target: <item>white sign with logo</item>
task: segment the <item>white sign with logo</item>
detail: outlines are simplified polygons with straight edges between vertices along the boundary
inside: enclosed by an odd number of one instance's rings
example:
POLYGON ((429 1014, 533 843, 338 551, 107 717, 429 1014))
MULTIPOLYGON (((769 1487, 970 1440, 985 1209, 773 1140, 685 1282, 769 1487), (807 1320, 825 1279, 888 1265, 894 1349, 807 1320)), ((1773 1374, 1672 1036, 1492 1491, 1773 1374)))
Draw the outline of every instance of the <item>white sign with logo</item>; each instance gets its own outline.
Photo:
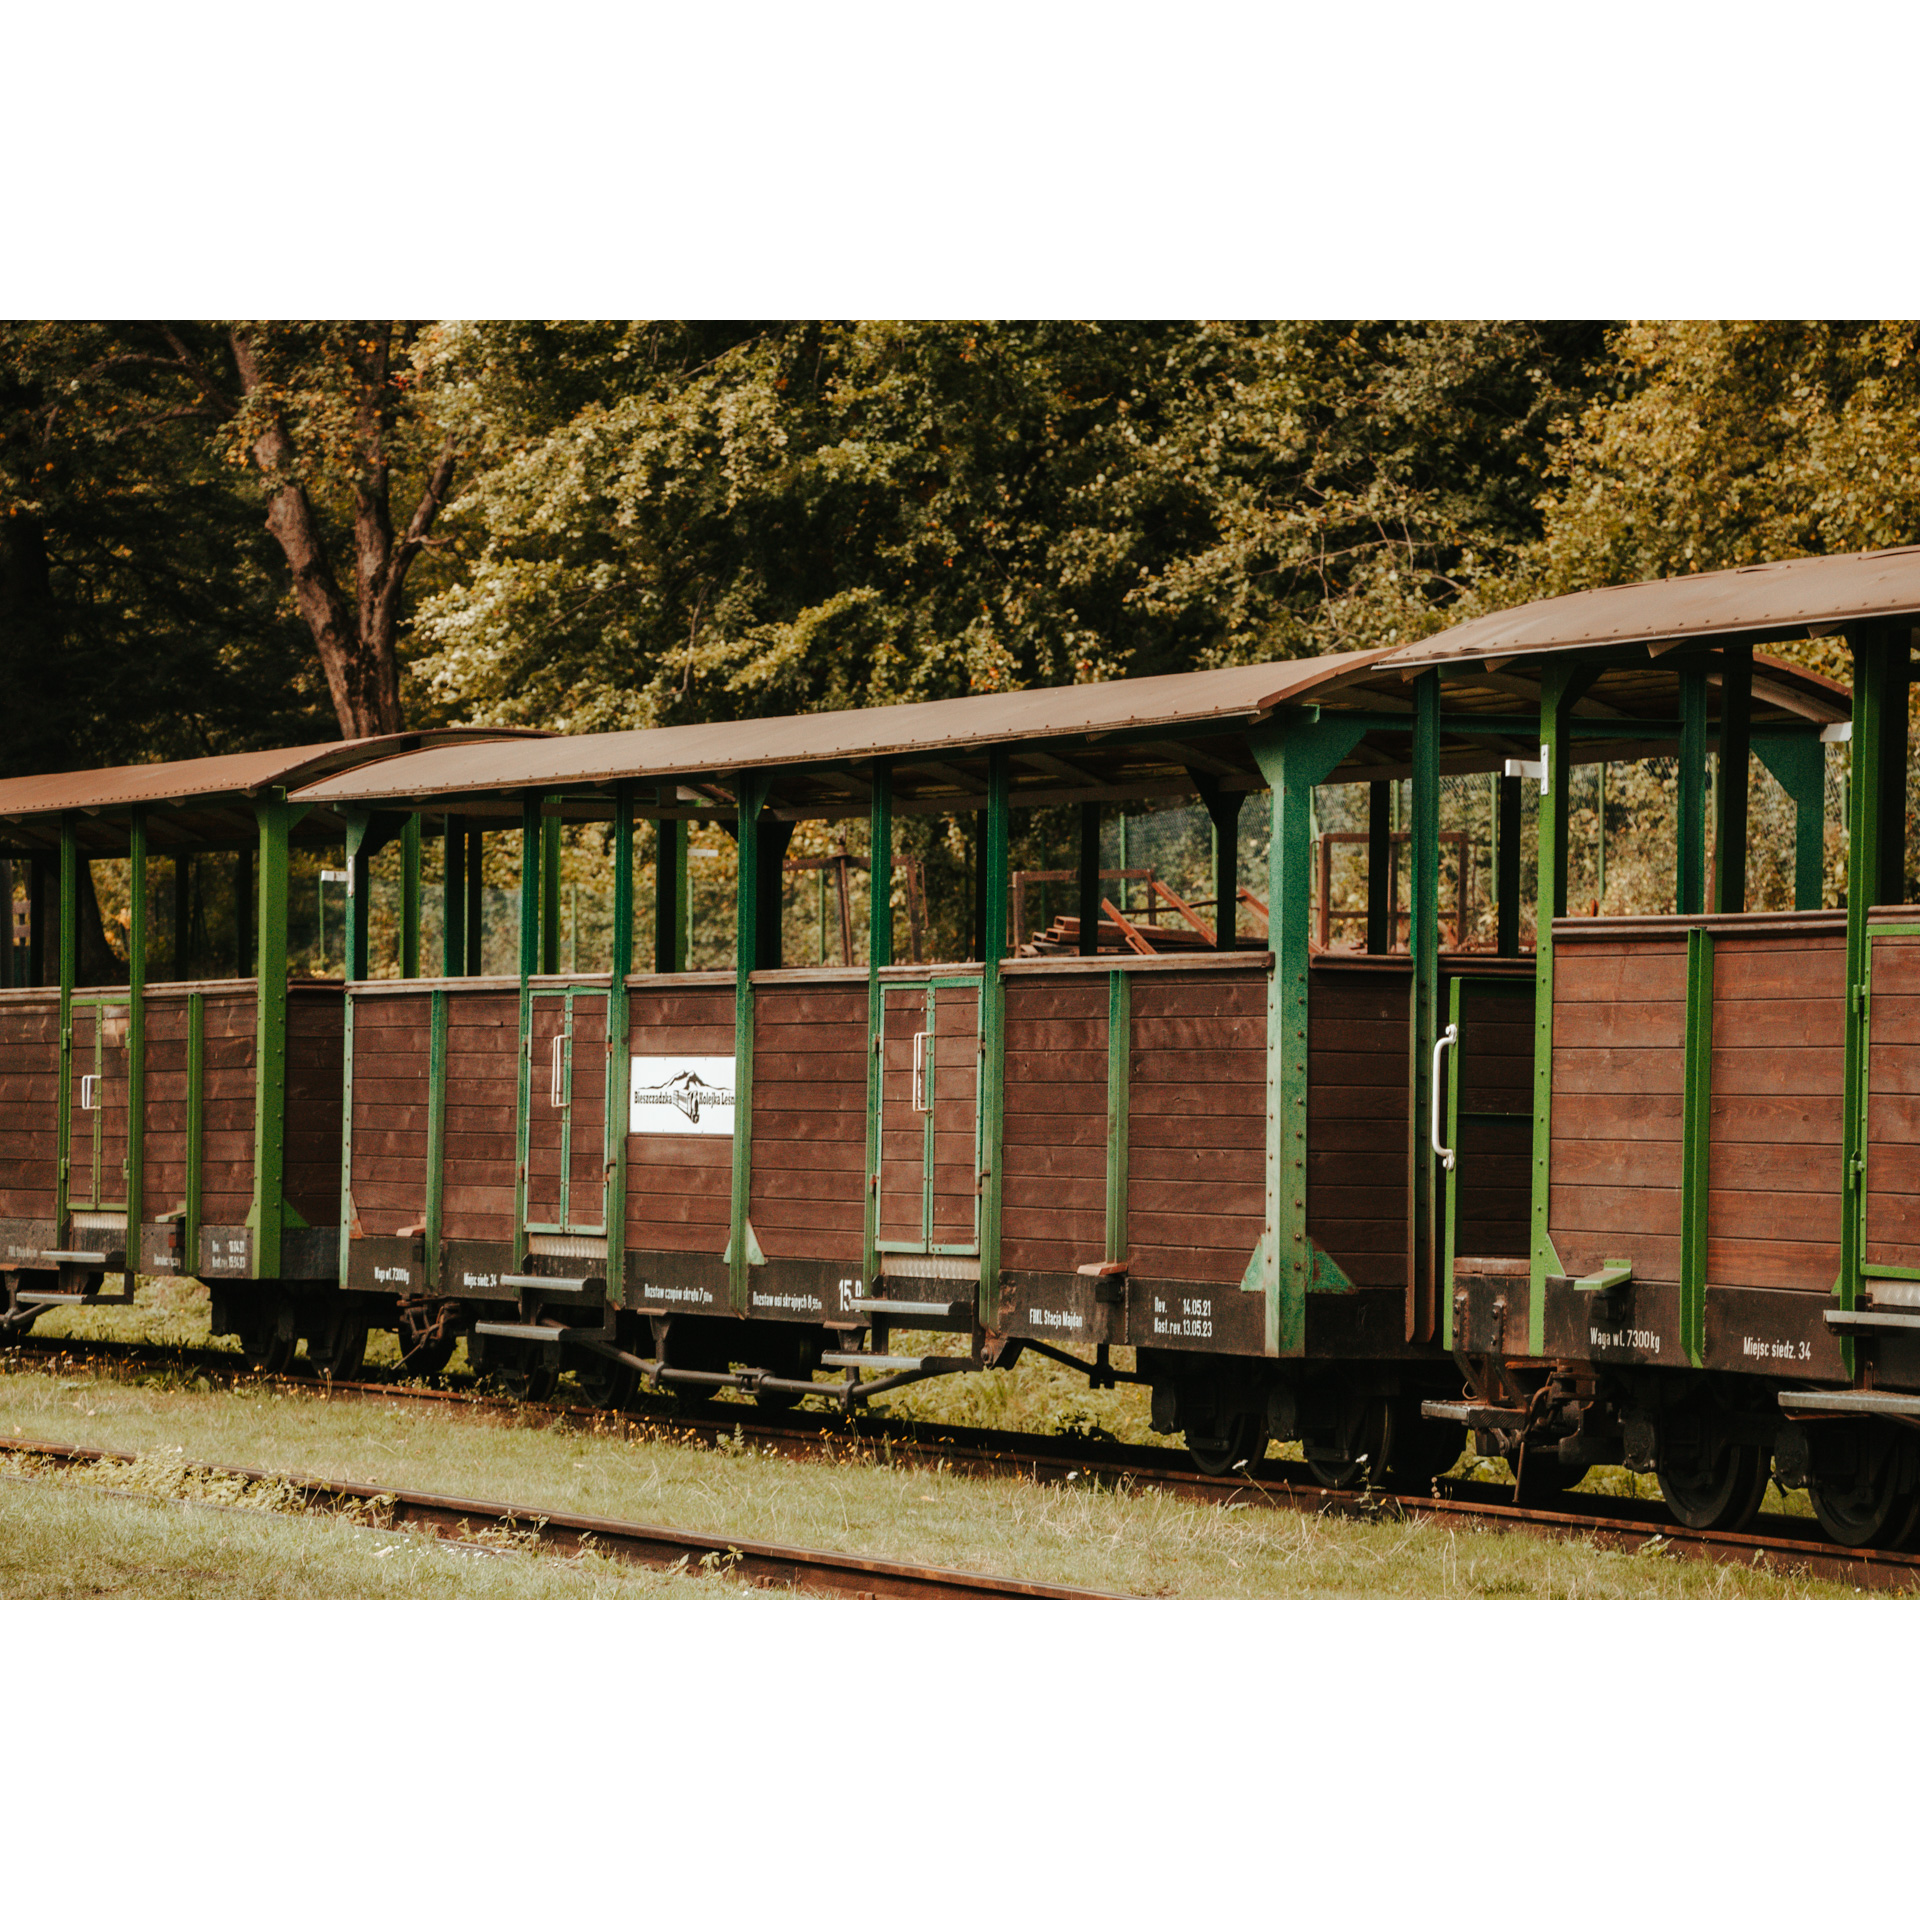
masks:
POLYGON ((630 1132, 640 1134, 732 1136, 736 1095, 736 1060, 731 1054, 718 1056, 636 1056, 631 1059, 630 1132))

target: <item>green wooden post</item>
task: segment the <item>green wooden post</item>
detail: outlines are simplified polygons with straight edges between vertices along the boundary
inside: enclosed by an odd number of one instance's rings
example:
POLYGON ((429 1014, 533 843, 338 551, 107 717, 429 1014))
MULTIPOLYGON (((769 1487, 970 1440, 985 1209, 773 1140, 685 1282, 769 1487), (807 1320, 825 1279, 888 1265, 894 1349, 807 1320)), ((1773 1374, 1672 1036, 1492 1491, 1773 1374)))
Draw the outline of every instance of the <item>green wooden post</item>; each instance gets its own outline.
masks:
POLYGON ((1764 732, 1753 736, 1753 752, 1787 794, 1795 808, 1794 907, 1802 912, 1820 908, 1824 894, 1825 750, 1817 731, 1796 730, 1789 732, 1764 732))
POLYGON ((1440 1197, 1429 1129, 1433 1048, 1438 1035, 1439 985, 1438 941, 1440 677, 1432 670, 1416 679, 1412 757, 1409 895, 1410 1017, 1411 1179, 1409 1185, 1409 1262, 1405 1327, 1409 1341, 1431 1340, 1435 1331, 1434 1293, 1439 1280, 1436 1230, 1440 1197))
POLYGON ((254 1168, 252 1204, 247 1222, 253 1233, 253 1278, 278 1279, 283 1271, 282 1238, 287 1225, 300 1224, 286 1204, 284 1189, 288 1005, 287 934, 289 894, 289 834, 294 821, 306 810, 289 805, 283 789, 275 789, 270 797, 256 803, 259 843, 257 916, 254 1168))
POLYGON ((1394 851, 1391 822, 1392 782, 1375 779, 1368 784, 1367 903, 1365 948, 1369 954, 1389 953, 1394 943, 1393 891, 1394 851))
POLYGON ((730 1198, 729 1275, 731 1302, 735 1313, 746 1314, 750 1303, 750 1238, 749 1205, 752 1157, 754 995, 751 975, 759 954, 759 917, 763 902, 761 817, 771 781, 763 771, 743 771, 736 779, 737 826, 736 935, 735 970, 736 1081, 730 1198))
POLYGON ((466 972, 465 911, 465 824, 459 817, 449 813, 445 820, 442 841, 442 947, 441 970, 443 977, 458 977, 466 972))
POLYGON ((540 873, 541 879, 541 972, 550 975, 560 973, 561 881, 561 821, 555 816, 544 819, 540 873))
MULTIPOLYGON (((654 938, 653 970, 661 975, 675 973, 685 969, 687 925, 686 820, 659 818, 656 824, 654 938)), ((677 804, 677 789, 671 785, 659 788, 658 802, 662 809, 677 804)))
POLYGON ((542 827, 540 795, 528 794, 522 802, 518 961, 519 999, 519 1037, 517 1079, 517 1140, 514 1231, 512 1247, 514 1271, 525 1272, 527 1236, 525 1227, 530 1143, 531 1055, 531 978, 539 972, 542 923, 542 827))
POLYGON ((1682 1225, 1681 1252, 1681 1345, 1692 1366, 1704 1365, 1704 1330, 1708 1253, 1708 1217, 1714 980, 1714 950, 1711 932, 1695 926, 1686 933, 1688 966, 1683 1078, 1682 1225))
POLYGON ((1101 918, 1100 845, 1100 810, 1097 802, 1081 802, 1079 809, 1079 838, 1077 872, 1078 953, 1084 957, 1097 956, 1099 928, 1101 918))
POLYGON ((1729 645, 1725 652, 1722 682, 1719 775, 1715 788, 1716 814, 1714 874, 1714 912, 1734 914, 1745 912, 1748 841, 1748 804, 1750 776, 1752 647, 1729 645))
POLYGON ((1268 988, 1265 1229, 1247 1280, 1265 1294, 1265 1351, 1270 1355, 1298 1355, 1305 1351, 1306 1298, 1314 1268, 1306 1221, 1309 950, 1312 885, 1312 789, 1336 768, 1368 730, 1365 717, 1310 709, 1248 735, 1248 743, 1268 783, 1272 828, 1269 852, 1269 947, 1274 957, 1268 988))
POLYGON ((339 1194, 338 1283, 343 1288, 348 1285, 352 1236, 351 1178, 353 1150, 356 983, 366 980, 369 969, 369 858, 366 845, 372 825, 371 816, 350 811, 346 814, 345 863, 347 874, 343 938, 343 1116, 339 1194))
POLYGON ((1198 772, 1192 776, 1212 826, 1212 863, 1215 900, 1215 945, 1222 950, 1231 950, 1237 945, 1237 860, 1238 820, 1246 795, 1242 792, 1224 790, 1218 781, 1198 772))
POLYGON ((634 793, 630 783, 617 786, 614 801, 614 878, 608 1014, 608 1055, 606 1111, 608 1179, 604 1222, 606 1233, 606 1299, 612 1305, 624 1305, 625 1223, 628 1170, 631 1067, 629 1044, 630 1006, 628 979, 633 967, 633 843, 634 793))
MULTIPOLYGON (((1676 862, 1676 913, 1697 916, 1706 909, 1705 839, 1706 827, 1706 659, 1683 661, 1678 675, 1680 720, 1676 862)), ((1564 913, 1564 899, 1558 910, 1564 913)))
POLYGON ((73 1058, 73 995, 77 980, 78 956, 78 889, 82 873, 74 815, 63 814, 60 821, 58 974, 60 1051, 59 1062, 59 1102, 57 1126, 58 1182, 56 1201, 56 1246, 67 1247, 70 1227, 71 1113, 73 1058))
POLYGON ((466 874, 467 891, 466 912, 466 971, 471 977, 485 974, 484 936, 484 830, 476 825, 467 829, 466 874))
POLYGON ((181 1272, 196 1273, 200 1263, 200 1239, 204 1161, 205 995, 195 992, 188 1000, 188 1023, 184 1213, 181 1272))
POLYGON ((422 894, 422 825, 420 815, 416 812, 409 814, 402 830, 402 868, 400 950, 400 977, 407 979, 420 978, 420 933, 422 894))
POLYGON ((869 808, 868 1055, 867 1061, 866 1198, 862 1280, 869 1285, 879 1269, 875 1245, 878 1235, 879 1184, 881 1157, 881 1102, 883 1059, 883 1017, 881 971, 894 963, 892 901, 892 788, 890 763, 874 765, 869 808))
POLYGON ((1131 1042, 1130 973, 1117 968, 1108 974, 1108 1078, 1105 1261, 1124 1264, 1128 1259, 1128 1190, 1131 1042))
POLYGON ((1010 868, 1011 754, 1005 746, 992 746, 988 753, 988 790, 980 852, 982 974, 980 1016, 979 1165, 980 1171, 978 1319, 982 1328, 994 1325, 1000 1296, 1005 1088, 1005 1000, 1001 969, 1008 945, 1010 868))
POLYGON ((140 1258, 140 1229, 144 1213, 145 1072, 145 995, 147 968, 148 908, 147 898, 148 846, 144 809, 132 809, 129 824, 129 977, 126 1183, 128 1272, 137 1270, 140 1258))
POLYGON ((184 850, 176 850, 172 857, 172 921, 173 925, 172 978, 178 982, 191 978, 190 856, 184 850))

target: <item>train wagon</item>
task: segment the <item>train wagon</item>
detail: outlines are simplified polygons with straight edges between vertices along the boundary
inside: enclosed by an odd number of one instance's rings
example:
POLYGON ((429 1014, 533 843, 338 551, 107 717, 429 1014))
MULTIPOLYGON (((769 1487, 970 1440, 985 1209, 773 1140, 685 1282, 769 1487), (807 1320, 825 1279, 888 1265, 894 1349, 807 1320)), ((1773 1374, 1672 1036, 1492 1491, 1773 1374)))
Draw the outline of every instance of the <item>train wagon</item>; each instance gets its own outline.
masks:
POLYGON ((339 1309, 337 1232, 343 1023, 340 981, 289 975, 289 860, 306 849, 339 850, 345 826, 324 808, 288 802, 288 787, 449 737, 422 731, 378 739, 0 781, 0 859, 24 882, 26 939, 0 947, 0 1248, 0 1329, 16 1333, 58 1304, 131 1302, 133 1273, 197 1275, 212 1289, 217 1330, 236 1332, 253 1356, 279 1364, 303 1335, 324 1365, 340 1360, 339 1340, 360 1325, 339 1309), (94 862, 104 863, 118 897, 117 944, 108 940, 94 862), (164 927, 150 925, 157 867, 170 870, 170 914, 164 927))
MULTIPOLYGON (((1422 1481, 1474 1431, 1504 1442, 1471 1334, 1488 1311, 1475 1280, 1460 1307, 1453 1272, 1494 1280, 1528 1258, 1536 1182, 1538 958, 1523 948, 1521 788, 1549 712, 1556 766, 1642 758, 1706 724, 1666 672, 1616 675, 1607 700, 1554 708, 1527 675, 1400 666, 1400 655, 1357 655, 874 710, 434 751, 321 779, 303 793, 376 843, 415 819, 453 853, 476 819, 521 833, 520 976, 349 982, 340 1279, 345 1297, 402 1320, 416 1365, 437 1365, 459 1333, 525 1393, 547 1392, 563 1367, 611 1402, 639 1375, 696 1395, 729 1383, 774 1400, 831 1389, 848 1405, 901 1381, 1046 1352, 1106 1384, 1119 1346, 1202 1466, 1224 1472, 1288 1437, 1331 1485, 1365 1474, 1422 1481), (871 914, 864 968, 792 964, 781 946, 781 858, 797 821, 865 819, 875 901, 888 901, 896 826, 917 815, 948 819, 977 849, 970 951, 902 964, 890 911, 871 914), (1176 798, 1202 805, 1217 827, 1211 920, 1198 950, 1102 949, 1099 922, 1127 919, 1102 892, 1099 818, 1176 798), (1010 833, 1028 809, 1078 809, 1078 949, 1016 956, 1007 933, 1010 833), (1483 949, 1441 939, 1439 781, 1465 773, 1497 789, 1496 932, 1483 949), (609 829, 616 907, 609 970, 560 972, 550 886, 559 824, 597 818, 609 829), (689 973, 673 931, 682 922, 688 821, 722 824, 738 846, 733 966, 689 973), (1330 942, 1324 885, 1315 913, 1315 794, 1365 792, 1363 937, 1330 942), (654 954, 641 971, 632 952, 635 822, 654 822, 654 954), (1465 1038, 1434 1107, 1442 1008, 1465 1038), (1240 872, 1240 815, 1253 801, 1260 870, 1240 872), (944 1351, 895 1340, 906 1329, 963 1334, 944 1351), (1408 826, 1393 826, 1394 792, 1410 792, 1408 826), (1450 1113, 1460 1151, 1432 1143, 1450 1113)), ((1848 711, 1842 689, 1762 655, 1751 670, 1752 735, 1785 763, 1848 711)))

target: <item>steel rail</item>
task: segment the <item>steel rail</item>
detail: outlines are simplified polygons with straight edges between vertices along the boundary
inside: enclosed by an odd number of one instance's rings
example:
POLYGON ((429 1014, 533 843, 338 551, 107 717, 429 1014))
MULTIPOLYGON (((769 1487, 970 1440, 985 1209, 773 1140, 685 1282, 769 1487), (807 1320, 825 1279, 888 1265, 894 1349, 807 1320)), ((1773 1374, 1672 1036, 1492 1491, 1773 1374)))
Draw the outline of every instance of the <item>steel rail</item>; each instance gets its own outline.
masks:
MULTIPOLYGON (((1323 1487, 1301 1463, 1267 1460, 1257 1471, 1219 1478, 1179 1464, 1180 1450, 928 1423, 784 1412, 743 1405, 636 1407, 617 1413, 580 1405, 534 1403, 395 1382, 339 1381, 280 1374, 275 1383, 299 1392, 422 1400, 468 1412, 588 1431, 635 1428, 711 1445, 737 1438, 788 1458, 827 1457, 941 1468, 970 1475, 1025 1477, 1043 1485, 1080 1481, 1130 1492, 1155 1491, 1226 1507, 1264 1506, 1360 1519, 1420 1516, 1442 1526, 1579 1539, 1600 1548, 1798 1571, 1835 1583, 1902 1591, 1920 1589, 1920 1554, 1845 1547, 1828 1540, 1813 1522, 1779 1515, 1764 1527, 1741 1532, 1696 1532, 1680 1527, 1652 1503, 1613 1496, 1567 1494, 1555 1508, 1526 1507, 1487 1498, 1493 1483, 1441 1479, 1433 1496, 1323 1487)), ((237 1356, 182 1349, 30 1339, 17 1351, 49 1350, 122 1360, 135 1355, 237 1376, 256 1372, 237 1356)))
MULTIPOLYGON (((727 1572, 758 1584, 846 1598, 1083 1600, 1121 1597, 1096 1590, 1017 1580, 961 1570, 647 1525, 608 1516, 583 1515, 507 1503, 209 1462, 181 1462, 190 1471, 290 1489, 304 1497, 306 1511, 357 1516, 374 1507, 388 1523, 475 1545, 477 1533, 501 1529, 528 1536, 542 1547, 576 1553, 591 1550, 645 1566, 688 1573, 727 1572)), ((0 1439, 0 1452, 69 1467, 107 1461, 133 1465, 139 1455, 21 1438, 0 1439)))

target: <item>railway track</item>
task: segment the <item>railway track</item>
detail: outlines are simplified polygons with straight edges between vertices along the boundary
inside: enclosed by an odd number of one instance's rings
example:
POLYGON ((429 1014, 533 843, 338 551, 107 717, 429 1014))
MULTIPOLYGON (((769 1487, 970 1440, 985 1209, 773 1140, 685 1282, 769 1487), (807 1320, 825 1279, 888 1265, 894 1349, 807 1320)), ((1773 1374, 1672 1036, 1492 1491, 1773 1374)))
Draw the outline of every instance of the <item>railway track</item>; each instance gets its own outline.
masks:
MULTIPOLYGON (((1153 1491, 1228 1507, 1262 1506, 1363 1520, 1419 1516, 1443 1526, 1581 1539, 1603 1548, 1763 1567, 1861 1588, 1920 1592, 1920 1554, 1838 1547, 1812 1522, 1774 1515, 1767 1525, 1740 1532, 1692 1532, 1676 1528, 1653 1503, 1611 1496, 1568 1494, 1552 1508, 1518 1508, 1490 1483, 1444 1479, 1426 1496, 1324 1488, 1300 1463, 1267 1460, 1258 1471, 1225 1478, 1199 1474, 1173 1449, 863 1417, 852 1423, 836 1415, 777 1413, 742 1405, 642 1408, 622 1415, 570 1404, 531 1404, 452 1389, 373 1379, 337 1382, 290 1374, 273 1376, 279 1388, 340 1397, 394 1398, 444 1405, 472 1413, 581 1430, 651 1428, 668 1437, 710 1445, 737 1439, 786 1457, 858 1458, 986 1476, 1017 1476, 1043 1483, 1082 1481, 1128 1491, 1153 1491)), ((256 1373, 239 1357, 195 1349, 28 1337, 18 1351, 48 1358, 181 1368, 238 1378, 256 1373)))
MULTIPOLYGON (((253 1485, 268 1484, 300 1494, 307 1512, 358 1517, 378 1513, 381 1524, 477 1545, 476 1536, 523 1535, 545 1549, 576 1553, 587 1550, 657 1569, 696 1574, 719 1572, 760 1585, 844 1598, 1082 1600, 1120 1597, 1094 1590, 1007 1579, 958 1570, 646 1525, 607 1516, 583 1515, 386 1486, 295 1475, 252 1467, 186 1461, 188 1469, 253 1485)), ((138 1455, 24 1439, 2 1439, 0 1451, 63 1469, 107 1461, 131 1465, 138 1455)))

